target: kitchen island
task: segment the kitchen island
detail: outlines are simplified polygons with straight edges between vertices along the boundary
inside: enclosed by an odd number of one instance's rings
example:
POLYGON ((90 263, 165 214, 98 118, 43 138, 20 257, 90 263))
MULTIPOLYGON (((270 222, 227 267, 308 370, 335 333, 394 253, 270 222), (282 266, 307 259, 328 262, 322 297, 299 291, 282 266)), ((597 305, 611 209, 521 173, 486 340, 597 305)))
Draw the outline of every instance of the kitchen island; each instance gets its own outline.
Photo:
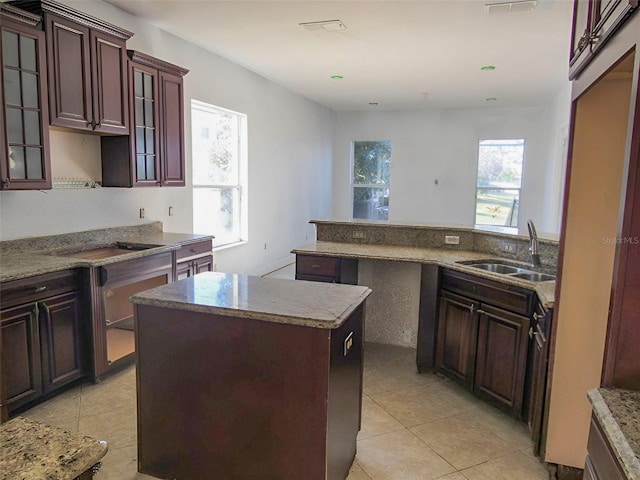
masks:
POLYGON ((371 291, 368 287, 317 283, 219 273, 205 273, 134 295, 137 363, 138 415, 138 470, 162 478, 192 479, 231 478, 345 480, 356 452, 356 438, 361 416, 364 303, 371 291))

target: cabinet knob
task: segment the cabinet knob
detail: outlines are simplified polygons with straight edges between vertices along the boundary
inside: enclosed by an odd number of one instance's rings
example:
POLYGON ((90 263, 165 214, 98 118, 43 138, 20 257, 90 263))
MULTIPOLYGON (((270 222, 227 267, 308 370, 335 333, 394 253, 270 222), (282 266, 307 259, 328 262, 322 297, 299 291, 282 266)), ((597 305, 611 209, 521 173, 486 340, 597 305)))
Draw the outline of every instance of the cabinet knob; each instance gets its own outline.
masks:
POLYGON ((46 285, 42 285, 44 286, 35 287, 33 291, 33 293, 39 293, 43 292, 47 290, 47 286, 46 285))

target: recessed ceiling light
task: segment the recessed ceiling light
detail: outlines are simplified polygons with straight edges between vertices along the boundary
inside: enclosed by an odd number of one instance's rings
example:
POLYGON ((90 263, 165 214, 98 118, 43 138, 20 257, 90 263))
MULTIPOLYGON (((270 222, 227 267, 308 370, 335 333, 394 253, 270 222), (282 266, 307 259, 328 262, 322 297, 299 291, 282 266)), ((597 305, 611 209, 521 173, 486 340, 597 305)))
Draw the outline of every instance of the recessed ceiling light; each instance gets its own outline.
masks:
POLYGON ((325 21, 320 21, 299 23, 305 30, 312 31, 337 31, 346 29, 346 25, 339 20, 327 20, 325 21))
POLYGON ((484 8, 485 13, 490 14, 499 13, 503 13, 526 12, 535 10, 537 6, 537 0, 513 0, 511 1, 507 1, 489 2, 485 3, 484 8))
POLYGON ((485 99, 486 101, 490 102, 497 101, 497 98, 495 97, 489 97, 485 99))
POLYGON ((496 69, 496 67, 492 65, 485 65, 487 66, 482 66, 481 69, 483 71, 492 71, 496 69))
POLYGON ((342 79, 344 78, 343 75, 331 75, 330 79, 342 79))

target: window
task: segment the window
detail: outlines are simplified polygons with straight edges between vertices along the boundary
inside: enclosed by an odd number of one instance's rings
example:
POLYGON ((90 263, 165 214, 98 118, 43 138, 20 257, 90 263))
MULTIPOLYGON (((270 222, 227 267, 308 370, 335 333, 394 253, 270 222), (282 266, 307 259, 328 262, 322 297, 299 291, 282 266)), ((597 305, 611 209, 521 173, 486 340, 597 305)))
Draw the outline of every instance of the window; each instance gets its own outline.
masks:
POLYGON ((481 140, 479 144, 475 224, 480 225, 496 225, 510 227, 518 227, 518 210, 520 195, 525 143, 524 139, 508 139, 506 140, 481 140))
POLYGON ((353 143, 352 164, 353 219, 388 220, 389 196, 389 177, 391 157, 391 141, 357 141, 353 143))
POLYGON ((215 235, 215 246, 227 245, 247 240, 246 229, 247 222, 246 215, 247 194, 246 190, 247 140, 247 119, 246 115, 219 108, 193 99, 191 103, 192 111, 193 204, 194 232, 215 235))

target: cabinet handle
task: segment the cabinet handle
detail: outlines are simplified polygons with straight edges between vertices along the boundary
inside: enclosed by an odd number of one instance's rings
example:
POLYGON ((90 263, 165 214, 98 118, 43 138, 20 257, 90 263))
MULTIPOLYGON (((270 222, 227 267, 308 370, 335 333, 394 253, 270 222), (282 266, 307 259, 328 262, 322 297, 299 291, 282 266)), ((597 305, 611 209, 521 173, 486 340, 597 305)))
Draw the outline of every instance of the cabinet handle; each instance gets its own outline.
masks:
POLYGON ((2 183, 4 187, 8 187, 10 183, 10 180, 7 178, 6 178, 2 180, 2 183))
POLYGON ((47 290, 47 286, 46 285, 42 285, 44 286, 35 287, 33 291, 33 293, 41 293, 47 290))
POLYGON ((485 312, 485 311, 481 309, 477 309, 476 313, 477 312, 479 314, 487 314, 487 312, 485 312))
POLYGON ((530 327, 528 334, 529 334, 529 338, 532 339, 537 335, 538 335, 538 332, 536 331, 534 331, 533 327, 530 327))
POLYGON ((544 318, 544 315, 541 315, 536 312, 534 312, 533 315, 533 319, 537 321, 544 318))
POLYGON ((312 263, 311 268, 319 268, 322 266, 318 264, 313 264, 312 263))
POLYGON ((474 304, 470 304, 472 305, 469 305, 468 310, 469 310, 471 314, 473 314, 476 308, 474 304))

